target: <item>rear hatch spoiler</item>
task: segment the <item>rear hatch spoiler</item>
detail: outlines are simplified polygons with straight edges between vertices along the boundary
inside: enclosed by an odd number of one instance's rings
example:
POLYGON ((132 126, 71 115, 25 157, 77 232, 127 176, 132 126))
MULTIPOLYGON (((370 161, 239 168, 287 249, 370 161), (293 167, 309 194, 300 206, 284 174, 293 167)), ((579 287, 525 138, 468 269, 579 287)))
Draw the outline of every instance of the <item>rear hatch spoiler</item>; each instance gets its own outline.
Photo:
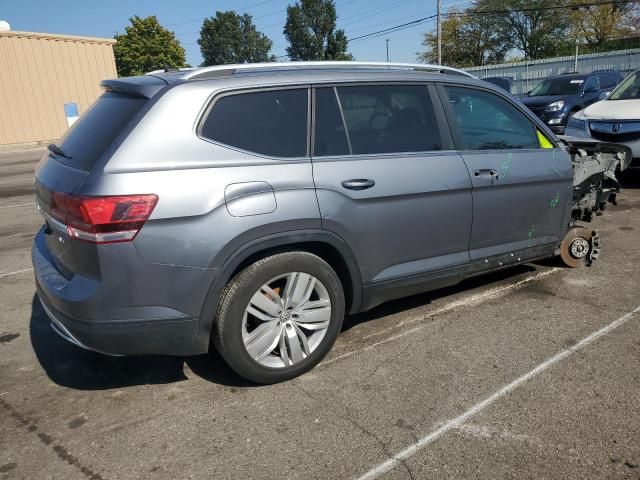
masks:
POLYGON ((100 85, 107 91, 108 91, 146 98, 151 98, 170 83, 158 76, 150 75, 143 75, 145 76, 127 77, 103 80, 100 85))

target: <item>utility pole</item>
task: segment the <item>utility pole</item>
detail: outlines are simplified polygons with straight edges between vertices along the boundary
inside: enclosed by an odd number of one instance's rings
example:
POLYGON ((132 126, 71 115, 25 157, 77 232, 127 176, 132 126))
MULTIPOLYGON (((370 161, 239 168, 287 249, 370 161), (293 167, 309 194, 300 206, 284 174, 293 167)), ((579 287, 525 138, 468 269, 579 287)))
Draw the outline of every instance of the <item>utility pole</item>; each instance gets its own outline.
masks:
POLYGON ((437 0, 437 61, 438 65, 442 65, 442 54, 441 21, 441 0, 437 0))
POLYGON ((386 58, 387 64, 389 61, 389 39, 386 39, 386 58))
POLYGON ((574 72, 578 72, 578 66, 579 46, 578 41, 576 38, 575 45, 575 49, 574 68, 574 72))

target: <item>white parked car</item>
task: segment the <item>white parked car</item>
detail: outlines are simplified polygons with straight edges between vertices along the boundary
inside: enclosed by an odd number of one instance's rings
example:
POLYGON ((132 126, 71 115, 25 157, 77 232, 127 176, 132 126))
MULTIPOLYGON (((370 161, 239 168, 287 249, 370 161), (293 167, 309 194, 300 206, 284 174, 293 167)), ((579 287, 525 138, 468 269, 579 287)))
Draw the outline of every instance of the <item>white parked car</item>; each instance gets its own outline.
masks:
POLYGON ((569 119, 564 136, 583 137, 590 137, 600 141, 625 144, 632 149, 635 166, 640 166, 640 69, 629 76, 613 90, 607 98, 591 105, 575 114, 569 119))

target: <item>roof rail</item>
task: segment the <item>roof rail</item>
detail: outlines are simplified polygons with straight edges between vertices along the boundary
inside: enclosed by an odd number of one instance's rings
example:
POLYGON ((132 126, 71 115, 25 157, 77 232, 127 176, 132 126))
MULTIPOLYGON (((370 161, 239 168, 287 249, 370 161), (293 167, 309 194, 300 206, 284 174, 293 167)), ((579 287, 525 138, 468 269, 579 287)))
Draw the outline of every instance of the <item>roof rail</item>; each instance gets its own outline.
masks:
POLYGON ((177 68, 169 70, 165 69, 159 69, 148 72, 147 72, 143 75, 149 75, 151 76, 164 73, 175 73, 179 72, 196 70, 198 68, 190 67, 186 67, 182 68, 177 68))
POLYGON ((272 70, 291 70, 309 68, 313 69, 317 68, 319 69, 326 68, 330 69, 341 68, 365 68, 398 69, 435 72, 476 78, 476 77, 462 70, 447 66, 428 64, 373 62, 341 61, 295 61, 293 62, 276 62, 254 63, 223 65, 218 65, 193 69, 185 72, 181 79, 188 79, 209 78, 221 76, 231 76, 235 73, 241 71, 272 70))

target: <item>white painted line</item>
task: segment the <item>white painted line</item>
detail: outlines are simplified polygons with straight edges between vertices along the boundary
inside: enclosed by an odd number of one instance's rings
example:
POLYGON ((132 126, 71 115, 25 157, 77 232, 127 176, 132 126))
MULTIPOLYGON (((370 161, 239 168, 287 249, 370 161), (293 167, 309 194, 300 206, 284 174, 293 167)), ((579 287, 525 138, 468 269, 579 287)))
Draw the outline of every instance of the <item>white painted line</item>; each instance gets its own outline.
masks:
MULTIPOLYGON (((536 280, 540 279, 562 269, 554 266, 554 268, 540 272, 514 283, 496 288, 460 299, 443 306, 422 316, 399 322, 388 328, 361 338, 365 339, 385 333, 398 328, 402 326, 435 317, 464 306, 471 306, 479 304, 483 301, 497 296, 536 280)), ((425 328, 428 325, 421 325, 380 341, 368 345, 360 349, 353 350, 321 362, 318 366, 328 365, 342 359, 350 357, 356 354, 368 351, 380 345, 388 343, 425 328)))
POLYGON ((30 203, 17 204, 13 205, 0 206, 0 209, 4 209, 21 207, 34 205, 36 203, 32 202, 28 202, 30 203))
POLYGON ((30 235, 31 234, 24 232, 26 233, 18 233, 0 237, 0 240, 8 239, 26 235, 30 235))
POLYGON ((327 360, 320 363, 319 366, 327 365, 335 362, 342 359, 347 358, 356 354, 368 351, 378 346, 391 342, 422 329, 425 325, 422 325, 388 338, 381 341, 370 344, 363 348, 354 350, 338 356, 327 360))
POLYGON ((508 292, 521 287, 529 283, 545 277, 562 269, 557 266, 548 270, 542 271, 511 284, 498 287, 482 292, 465 297, 459 300, 454 301, 428 313, 423 316, 412 318, 395 324, 391 327, 363 337, 365 339, 382 334, 408 324, 423 320, 443 314, 461 307, 476 305, 481 303, 486 300, 508 292))
POLYGON ((0 273, 0 278, 2 278, 18 274, 22 273, 29 272, 33 271, 33 268, 26 268, 28 269, 24 269, 11 272, 4 273, 0 273))
POLYGON ((374 479, 394 468, 398 463, 412 456, 422 448, 430 444, 443 435, 454 429, 458 428, 471 417, 478 413, 499 399, 510 393, 518 387, 567 357, 622 325, 632 318, 636 313, 640 312, 640 305, 633 310, 604 327, 592 333, 570 348, 562 350, 536 367, 473 406, 462 414, 447 421, 439 427, 396 454, 384 462, 374 467, 358 478, 364 480, 374 479))
POLYGON ((0 185, 7 185, 23 183, 27 186, 32 186, 33 188, 33 180, 32 175, 31 177, 23 179, 12 180, 8 181, 4 181, 0 182, 0 185))

